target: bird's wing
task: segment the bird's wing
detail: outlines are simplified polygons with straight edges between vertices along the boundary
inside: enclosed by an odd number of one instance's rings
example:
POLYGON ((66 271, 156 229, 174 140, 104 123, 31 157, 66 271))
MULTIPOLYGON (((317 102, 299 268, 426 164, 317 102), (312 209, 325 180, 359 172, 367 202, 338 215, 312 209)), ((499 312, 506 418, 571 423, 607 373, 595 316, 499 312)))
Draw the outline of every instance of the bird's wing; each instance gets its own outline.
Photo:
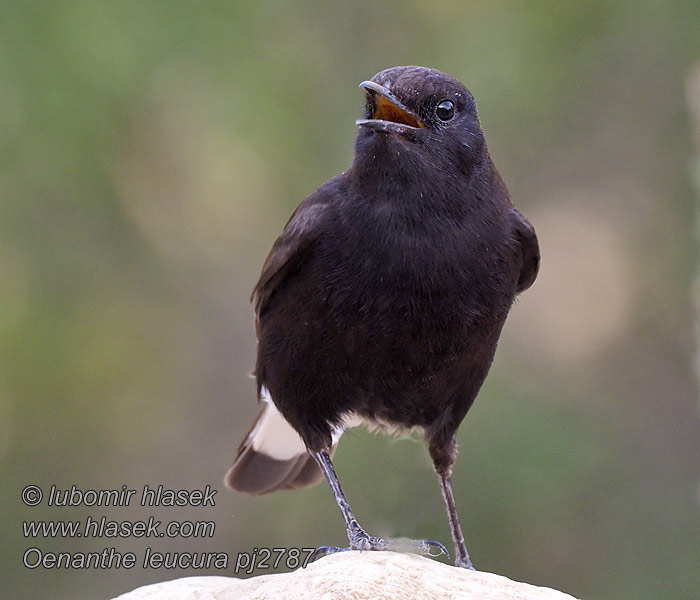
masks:
POLYGON ((521 293, 530 287, 535 280, 539 269, 540 259, 540 252, 537 237, 533 226, 528 220, 517 208, 513 207, 509 213, 509 219, 514 231, 515 237, 520 247, 521 267, 516 293, 521 293))
POLYGON ((282 233, 275 242, 263 266, 260 278, 253 291, 251 299, 255 306, 256 320, 256 329, 258 329, 259 320, 272 296, 283 284, 287 278, 298 272, 311 251, 315 242, 322 231, 331 211, 331 206, 328 193, 324 193, 324 189, 320 188, 301 203, 291 217, 282 233))

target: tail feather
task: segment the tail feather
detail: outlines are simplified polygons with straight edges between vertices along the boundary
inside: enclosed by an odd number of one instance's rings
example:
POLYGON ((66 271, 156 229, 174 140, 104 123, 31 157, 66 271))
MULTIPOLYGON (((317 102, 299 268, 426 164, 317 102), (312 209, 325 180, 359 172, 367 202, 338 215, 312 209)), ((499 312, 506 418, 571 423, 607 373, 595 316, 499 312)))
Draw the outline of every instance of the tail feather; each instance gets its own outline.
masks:
MULTIPOLYGON (((297 472, 293 479, 288 479, 288 482, 283 489, 296 489, 315 486, 324 479, 324 475, 313 457, 307 453, 307 455, 301 465, 301 467, 297 472)), ((335 452, 335 444, 330 451, 331 457, 335 452)))
POLYGON ((263 396, 264 404, 261 412, 239 448, 237 457, 225 477, 225 484, 232 489, 259 495, 282 489, 295 489, 314 485, 323 479, 323 474, 298 434, 276 408, 263 387, 263 396))

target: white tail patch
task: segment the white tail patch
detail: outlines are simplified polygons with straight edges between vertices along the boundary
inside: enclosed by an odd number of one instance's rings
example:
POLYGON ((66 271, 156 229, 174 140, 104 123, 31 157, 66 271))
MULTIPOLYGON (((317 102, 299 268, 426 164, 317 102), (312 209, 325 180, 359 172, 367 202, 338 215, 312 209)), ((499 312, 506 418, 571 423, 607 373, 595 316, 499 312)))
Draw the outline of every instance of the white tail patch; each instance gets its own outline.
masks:
MULTIPOLYGON (((264 403, 263 409, 254 427, 248 437, 249 442, 254 450, 280 461, 287 461, 306 453, 307 449, 303 441, 297 432, 286 420, 276 407, 267 388, 263 386, 261 390, 261 398, 264 403)), ((378 425, 367 422, 360 417, 352 413, 347 413, 343 418, 340 425, 332 431, 332 447, 335 448, 345 430, 364 425, 370 427, 378 425)))
POLYGON ((263 387, 261 391, 262 399, 265 404, 261 413, 254 427, 248 436, 253 449, 276 460, 285 461, 301 455, 307 452, 305 444, 299 435, 278 410, 274 404, 267 388, 263 387))

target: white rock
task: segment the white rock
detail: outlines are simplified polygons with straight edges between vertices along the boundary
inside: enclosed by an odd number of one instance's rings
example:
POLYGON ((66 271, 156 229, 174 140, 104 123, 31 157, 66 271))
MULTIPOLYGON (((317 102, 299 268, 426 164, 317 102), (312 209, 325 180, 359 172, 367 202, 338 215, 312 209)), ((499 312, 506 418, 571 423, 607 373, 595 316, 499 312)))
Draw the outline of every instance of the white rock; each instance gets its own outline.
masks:
POLYGON ((149 585, 119 596, 118 600, 273 600, 279 599, 340 600, 375 600, 379 598, 390 600, 448 600, 453 599, 488 600, 575 600, 572 596, 547 588, 516 582, 499 575, 457 568, 420 556, 390 552, 345 552, 329 556, 294 572, 266 575, 246 579, 212 576, 190 577, 149 585))

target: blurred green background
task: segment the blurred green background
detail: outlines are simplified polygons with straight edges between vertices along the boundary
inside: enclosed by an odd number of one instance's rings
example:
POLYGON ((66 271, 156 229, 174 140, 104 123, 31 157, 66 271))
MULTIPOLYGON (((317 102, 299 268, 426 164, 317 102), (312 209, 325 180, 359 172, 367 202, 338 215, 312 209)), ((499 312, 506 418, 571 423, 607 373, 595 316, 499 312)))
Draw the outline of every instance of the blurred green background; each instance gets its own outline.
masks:
MULTIPOLYGON (((349 165, 364 98, 357 83, 396 63, 440 68, 463 80, 476 97, 492 155, 519 206, 537 228, 543 253, 541 277, 513 308, 490 376, 460 432, 460 455, 453 481, 468 546, 478 568, 590 599, 689 599, 700 588, 699 435, 692 289, 697 266, 694 167, 693 109, 700 123, 700 3, 692 1, 492 2, 94 2, 2 2, 0 29, 0 448, 3 499, 1 559, 4 598, 107 598, 148 583, 188 575, 232 575, 236 554, 262 547, 305 547, 346 541, 341 519, 327 486, 255 499, 223 489, 222 478, 257 410, 251 372, 254 359, 253 311, 248 298, 268 249, 296 204, 315 187, 349 165), (91 508, 25 507, 19 494, 27 484, 98 490, 162 485, 175 489, 219 488, 214 508, 91 508), (47 551, 88 552, 111 547, 143 557, 145 550, 229 552, 230 571, 26 569, 21 556, 32 545, 47 551), (88 515, 119 520, 215 520, 217 533, 210 539, 24 539, 22 520, 85 520, 88 515)), ((335 464, 356 514, 370 533, 451 540, 436 479, 423 444, 354 431, 344 437, 335 464)))

